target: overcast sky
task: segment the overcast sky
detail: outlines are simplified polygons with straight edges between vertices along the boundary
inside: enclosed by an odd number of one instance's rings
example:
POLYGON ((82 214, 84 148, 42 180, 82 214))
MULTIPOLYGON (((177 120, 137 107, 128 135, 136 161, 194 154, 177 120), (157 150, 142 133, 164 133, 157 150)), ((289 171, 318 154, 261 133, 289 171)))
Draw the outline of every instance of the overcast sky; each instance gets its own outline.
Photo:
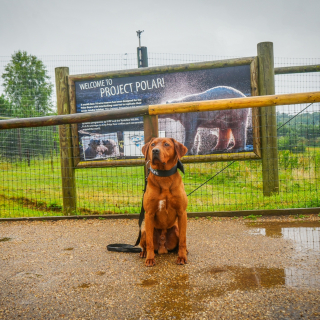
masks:
POLYGON ((274 42, 274 52, 276 57, 289 57, 320 58, 320 15, 320 0, 195 0, 163 0, 159 1, 145 0, 27 0, 0 0, 0 56, 8 56, 18 50, 24 50, 33 55, 44 55, 108 53, 134 53, 138 44, 136 30, 144 30, 142 37, 142 45, 147 46, 149 52, 164 53, 204 54, 222 56, 249 56, 256 55, 256 46, 258 42, 270 41, 274 42))

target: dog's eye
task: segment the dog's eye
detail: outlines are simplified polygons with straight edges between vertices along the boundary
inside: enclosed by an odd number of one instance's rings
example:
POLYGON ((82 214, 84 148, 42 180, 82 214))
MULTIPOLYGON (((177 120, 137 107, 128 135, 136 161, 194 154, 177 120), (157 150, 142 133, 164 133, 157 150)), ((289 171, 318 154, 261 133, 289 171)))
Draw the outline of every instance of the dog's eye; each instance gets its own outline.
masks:
POLYGON ((155 143, 152 143, 151 146, 155 146, 155 143))
POLYGON ((171 146, 167 143, 163 144, 166 146, 171 146))

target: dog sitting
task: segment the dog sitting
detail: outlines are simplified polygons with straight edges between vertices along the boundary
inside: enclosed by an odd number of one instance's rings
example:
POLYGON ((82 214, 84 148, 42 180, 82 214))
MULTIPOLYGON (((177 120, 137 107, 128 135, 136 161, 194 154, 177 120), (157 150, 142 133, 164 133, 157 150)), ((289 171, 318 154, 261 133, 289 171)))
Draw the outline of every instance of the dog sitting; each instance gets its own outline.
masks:
POLYGON ((98 153, 97 149, 100 144, 100 140, 92 139, 91 139, 84 153, 85 153, 85 158, 86 160, 93 159, 97 157, 98 153))
POLYGON ((106 140, 102 140, 103 147, 105 148, 104 154, 107 155, 111 155, 115 152, 116 146, 116 142, 114 140, 110 139, 106 140))
POLYGON ((143 249, 139 257, 146 258, 145 263, 146 266, 155 266, 155 250, 160 254, 176 249, 178 250, 178 255, 177 264, 184 265, 187 261, 186 233, 187 223, 187 197, 181 177, 177 170, 177 162, 187 153, 188 149, 182 144, 171 138, 153 138, 141 148, 147 162, 150 162, 150 173, 148 177, 148 182, 145 194, 144 193, 143 204, 145 211, 145 226, 141 234, 140 245, 143 249))

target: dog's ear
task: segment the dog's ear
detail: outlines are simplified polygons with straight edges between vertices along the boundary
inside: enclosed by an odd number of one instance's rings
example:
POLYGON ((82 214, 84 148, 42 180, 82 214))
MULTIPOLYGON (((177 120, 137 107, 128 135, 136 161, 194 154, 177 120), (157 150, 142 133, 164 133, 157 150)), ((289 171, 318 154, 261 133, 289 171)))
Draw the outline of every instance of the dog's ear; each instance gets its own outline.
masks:
POLYGON ((184 145, 172 138, 170 139, 173 141, 176 153, 178 157, 178 159, 181 159, 188 151, 187 147, 184 146, 184 145))
POLYGON ((153 137, 151 140, 142 147, 142 152, 145 158, 146 161, 147 159, 149 147, 152 142, 154 139, 153 137))

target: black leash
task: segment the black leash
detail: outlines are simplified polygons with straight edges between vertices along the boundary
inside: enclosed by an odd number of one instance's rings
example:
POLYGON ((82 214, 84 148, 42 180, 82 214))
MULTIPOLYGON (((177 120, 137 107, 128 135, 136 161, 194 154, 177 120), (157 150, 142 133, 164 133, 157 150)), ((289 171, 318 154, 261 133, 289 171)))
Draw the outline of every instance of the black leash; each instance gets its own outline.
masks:
POLYGON ((143 193, 142 201, 141 212, 140 210, 139 220, 138 225, 139 223, 139 233, 138 237, 134 246, 138 246, 140 242, 141 236, 141 226, 145 216, 145 210, 143 205, 143 201, 144 195, 146 191, 147 185, 147 180, 150 173, 150 169, 149 167, 147 175, 145 179, 145 185, 143 193))
POLYGON ((142 251, 143 250, 139 247, 136 247, 132 245, 126 244, 111 244, 106 246, 108 251, 121 252, 129 252, 138 253, 142 251))
POLYGON ((157 176, 162 177, 168 177, 176 173, 178 168, 184 175, 184 167, 181 161, 179 160, 178 159, 177 165, 172 168, 173 169, 167 170, 157 170, 151 168, 151 166, 148 170, 145 180, 145 186, 143 191, 142 204, 140 213, 139 218, 139 234, 136 242, 135 245, 123 244, 111 244, 107 245, 107 250, 109 251, 122 252, 141 252, 142 250, 141 248, 137 247, 135 247, 139 245, 141 238, 141 228, 145 215, 145 210, 143 205, 143 201, 144 195, 146 191, 147 185, 147 180, 150 173, 150 172, 157 176))

